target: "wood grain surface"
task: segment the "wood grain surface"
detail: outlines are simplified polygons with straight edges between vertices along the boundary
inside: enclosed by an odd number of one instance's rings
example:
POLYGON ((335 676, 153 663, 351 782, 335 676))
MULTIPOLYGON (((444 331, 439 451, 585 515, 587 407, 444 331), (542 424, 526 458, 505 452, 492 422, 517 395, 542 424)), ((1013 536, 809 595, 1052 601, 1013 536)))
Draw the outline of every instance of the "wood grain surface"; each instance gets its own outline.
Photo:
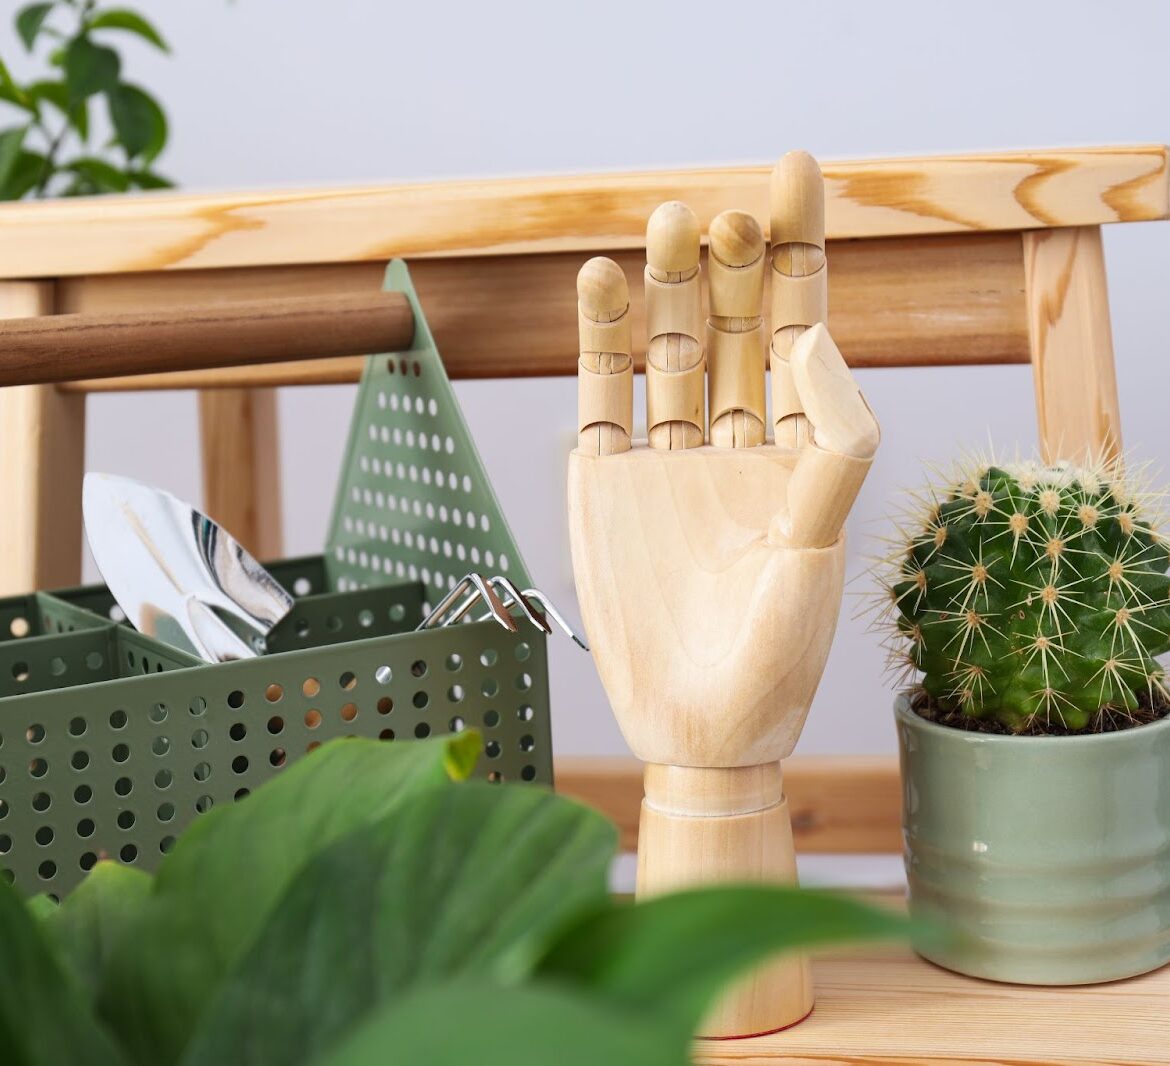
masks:
POLYGON ((199 393, 200 439, 202 456, 203 510, 228 530, 258 559, 274 559, 283 556, 281 471, 279 459, 278 398, 274 389, 221 389, 199 393))
MULTIPOLYGON (((275 264, 386 260, 392 257, 489 255, 554 251, 590 252, 643 247, 645 220, 664 200, 683 199, 697 211, 704 233, 713 216, 730 207, 751 211, 766 227, 768 166, 733 168, 267 192, 190 194, 169 193, 0 207, 0 277, 44 277, 275 264)), ((828 238, 850 238, 1044 228, 1166 218, 1170 211, 1166 147, 1159 144, 824 163, 828 238)))
MULTIPOLYGON (((811 1017, 787 1031, 744 1040, 696 1043, 695 1060, 705 1066, 1164 1066, 1170 1059, 1170 967, 1136 978, 1095 986, 1048 988, 999 984, 954 974, 923 961, 906 948, 881 946, 847 950, 813 960, 817 1002, 811 1017)), ((897 898, 886 897, 888 905, 899 906, 897 898)))
MULTIPOLYGON (((49 385, 22 385, 0 390, 0 486, 3 498, 3 516, 0 520, 0 595, 23 593, 32 589, 71 586, 80 581, 82 528, 81 497, 85 442, 85 397, 63 395, 49 385)), ((52 314, 55 304, 54 285, 44 282, 0 281, 0 319, 52 314)))
POLYGON ((1023 234, 1026 301, 1030 334, 1039 433, 1046 460, 1080 460, 1119 456, 1123 447, 1104 255, 1099 227, 1080 227, 1023 234))
MULTIPOLYGON (((1028 362, 1029 353, 1020 234, 973 235, 830 242, 828 253, 831 274, 829 328, 852 367, 1028 362)), ((411 262, 412 277, 451 378, 472 378, 576 374, 579 354, 575 281, 583 259, 573 253, 472 259, 423 259, 411 262)), ((59 282, 59 305, 62 311, 107 311, 269 297, 278 292, 294 298, 368 291, 380 287, 384 264, 358 263, 84 277, 59 282)), ((362 358, 343 358, 78 382, 67 387, 87 391, 355 382, 360 377, 362 358)), ((643 366, 646 332, 642 277, 645 260, 642 251, 614 253, 629 282, 635 369, 643 366)))
MULTIPOLYGON (((896 757, 884 756, 795 756, 783 762, 783 777, 798 853, 855 854, 901 853, 901 791, 896 757)), ((619 826, 622 850, 633 851, 637 846, 638 823, 643 792, 643 770, 637 759, 617 757, 563 757, 556 760, 556 791, 597 808, 619 826)))
POLYGON ((294 299, 286 298, 114 313, 53 314, 0 322, 0 386, 53 382, 84 377, 106 377, 155 371, 186 370, 203 367, 398 350, 408 346, 413 335, 413 314, 403 294, 375 291, 294 299))

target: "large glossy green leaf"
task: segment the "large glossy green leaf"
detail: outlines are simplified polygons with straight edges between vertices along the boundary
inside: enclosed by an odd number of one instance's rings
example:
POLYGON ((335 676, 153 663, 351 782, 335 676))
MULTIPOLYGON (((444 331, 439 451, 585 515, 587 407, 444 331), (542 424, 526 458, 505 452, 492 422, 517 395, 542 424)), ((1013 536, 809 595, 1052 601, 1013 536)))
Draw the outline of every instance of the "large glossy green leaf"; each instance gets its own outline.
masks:
POLYGON ((648 1018, 551 983, 537 983, 516 987, 502 987, 485 982, 461 983, 429 987, 388 1005, 334 1049, 313 1060, 313 1066, 388 1066, 392 1063, 413 1066, 687 1066, 686 1039, 654 1017, 648 1018))
POLYGON ((168 45, 154 26, 144 17, 133 11, 125 9, 112 9, 100 13, 88 22, 89 29, 117 29, 132 33, 147 41, 164 52, 169 51, 168 45))
POLYGON ((640 903, 615 902, 581 921, 552 946, 538 969, 542 976, 572 981, 614 1003, 668 1018, 686 1034, 692 1033, 721 989, 739 973, 779 952, 866 939, 905 936, 910 926, 905 918, 890 911, 873 908, 840 895, 784 887, 732 886, 690 890, 640 903))
POLYGON ((328 1049, 379 1005, 423 984, 471 974, 506 984, 524 979, 555 934, 584 911, 596 908, 606 899, 608 867, 618 843, 615 828, 597 812, 537 788, 504 788, 476 781, 417 797, 377 824, 366 826, 319 854, 300 874, 249 953, 219 991, 183 1061, 186 1066, 216 1066, 230 1059, 239 1066, 295 1066, 328 1049))
POLYGON ((20 157, 23 147, 24 140, 28 132, 28 126, 22 126, 0 132, 0 187, 4 186, 7 182, 20 157))
POLYGON ((45 21, 51 12, 54 5, 50 2, 38 2, 27 5, 18 12, 15 21, 17 32, 26 49, 31 51, 45 21))
POLYGON ((108 959, 137 919, 152 887, 152 878, 142 871, 110 861, 98 862, 77 888, 65 898, 61 905, 45 915, 46 929, 57 945, 58 953, 78 979, 89 998, 95 1000, 108 959))
POLYGON ((64 55, 65 78, 71 106, 97 93, 112 90, 117 86, 122 64, 117 53, 111 49, 94 43, 85 36, 73 39, 66 48, 64 55))
POLYGON ((109 961, 99 998, 101 1014, 143 1066, 165 1066, 178 1058, 215 987, 245 953, 292 880, 313 854, 361 826, 381 819, 406 799, 447 784, 453 774, 464 773, 481 740, 471 732, 453 738, 397 744, 354 738, 335 740, 295 763, 241 802, 206 813, 180 837, 156 874, 154 889, 133 929, 109 961))
POLYGON ((167 120, 161 107, 152 96, 136 86, 123 84, 107 92, 110 118, 118 140, 131 160, 141 156, 146 163, 153 161, 165 146, 168 134, 167 120))
POLYGON ((119 1066, 124 1061, 106 1032, 97 1023, 71 975, 60 964, 41 925, 6 882, 0 879, 0 1063, 10 1066, 119 1066))

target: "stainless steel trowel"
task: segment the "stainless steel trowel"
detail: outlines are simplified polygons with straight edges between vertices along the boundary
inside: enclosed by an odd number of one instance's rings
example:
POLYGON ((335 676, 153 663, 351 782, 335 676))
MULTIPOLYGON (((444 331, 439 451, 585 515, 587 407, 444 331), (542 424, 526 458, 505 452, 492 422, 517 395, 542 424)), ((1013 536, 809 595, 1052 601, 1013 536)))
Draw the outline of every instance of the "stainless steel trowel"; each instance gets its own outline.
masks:
POLYGON ((90 472, 84 479, 83 509, 86 534, 100 573, 130 622, 141 632, 215 662, 254 657, 263 652, 269 631, 293 608, 293 597, 228 533, 213 520, 167 492, 118 476, 90 472))

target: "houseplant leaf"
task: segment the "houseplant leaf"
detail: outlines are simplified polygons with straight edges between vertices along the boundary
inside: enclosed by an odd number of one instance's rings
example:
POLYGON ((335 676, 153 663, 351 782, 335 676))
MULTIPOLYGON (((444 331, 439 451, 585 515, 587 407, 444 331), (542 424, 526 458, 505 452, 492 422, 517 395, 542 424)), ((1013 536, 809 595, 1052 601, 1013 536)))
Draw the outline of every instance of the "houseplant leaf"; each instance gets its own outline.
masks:
POLYGON ((536 788, 500 788, 484 782, 473 782, 429 792, 406 803, 378 823, 365 826, 318 854, 302 871, 235 972, 222 984, 183 1061, 186 1066, 214 1066, 229 1059, 248 1066, 292 1066, 325 1051, 380 1005, 420 984, 466 975, 484 976, 505 985, 526 977, 552 935, 584 910, 595 908, 606 899, 608 866, 618 843, 613 826, 594 811, 536 788))
POLYGON ((96 157, 83 157, 64 163, 60 169, 77 175, 98 192, 124 192, 130 187, 130 179, 128 175, 116 167, 96 157))
POLYGON ((0 187, 4 186, 16 165, 23 150, 23 143, 28 131, 28 127, 17 127, 0 132, 0 187))
POLYGON ((88 29, 118 29, 132 33, 147 41, 162 51, 169 52, 169 47, 161 35, 149 21, 135 12, 124 9, 112 9, 99 14, 88 22, 88 29))
POLYGON ((120 1066, 124 1062, 111 1040, 95 1020, 71 974, 65 971, 53 952, 44 929, 7 883, 0 879, 0 1062, 8 1066, 120 1066))
POLYGON ((312 1061, 314 1066, 385 1066, 390 1062, 447 1066, 607 1066, 685 1066, 687 1041, 655 1018, 642 1016, 551 982, 512 987, 466 982, 428 987, 387 1005, 333 1050, 312 1061))
POLYGON ((27 5, 18 12, 15 21, 17 32, 26 49, 31 51, 47 17, 51 12, 54 5, 50 2, 40 2, 27 5))
POLYGON ((50 103, 71 123, 83 142, 87 140, 89 133, 89 116, 87 100, 70 102, 68 88, 63 81, 41 80, 29 86, 27 92, 30 99, 35 103, 43 101, 50 103))
POLYGON ((97 863, 80 885, 45 916, 45 928, 57 946, 58 954, 80 981, 89 998, 95 998, 107 960, 137 918, 151 890, 152 878, 142 871, 114 862, 102 861, 97 863))
POLYGON ((2 59, 0 59, 0 99, 29 112, 33 114, 37 113, 36 107, 22 88, 13 79, 2 59))
POLYGON ((171 180, 149 169, 137 169, 128 172, 131 183, 136 187, 143 190, 157 190, 174 188, 174 184, 171 180))
POLYGON ((147 93, 134 85, 122 84, 107 92, 110 118, 119 142, 125 150, 129 158, 143 157, 147 164, 159 155, 165 145, 168 133, 166 117, 160 105, 147 93))
POLYGON ((66 49, 63 62, 70 106, 95 94, 113 89, 117 86, 121 67, 119 55, 109 48, 95 44, 83 35, 72 40, 66 49))
POLYGON ((660 1015, 687 1034, 692 1033, 719 992, 734 976, 780 951, 851 941, 904 935, 910 926, 904 917, 833 894, 782 887, 744 886, 695 889, 638 903, 613 902, 567 931, 550 949, 537 970, 542 977, 577 982, 616 1005, 660 1015))
POLYGON ((142 912, 107 965, 99 997, 99 1010, 133 1055, 145 1065, 161 1066, 176 1060, 215 987, 245 953, 293 878, 312 855, 362 825, 378 821, 408 798, 444 785, 467 765, 469 752, 478 751, 479 736, 471 732, 455 737, 400 745, 354 738, 335 740, 295 763, 240 803, 210 811, 192 825, 162 862, 142 912))
POLYGON ((45 156, 39 153, 22 151, 11 171, 6 182, 0 183, 0 201, 9 200, 18 200, 25 196, 29 191, 37 186, 45 175, 49 164, 45 156))

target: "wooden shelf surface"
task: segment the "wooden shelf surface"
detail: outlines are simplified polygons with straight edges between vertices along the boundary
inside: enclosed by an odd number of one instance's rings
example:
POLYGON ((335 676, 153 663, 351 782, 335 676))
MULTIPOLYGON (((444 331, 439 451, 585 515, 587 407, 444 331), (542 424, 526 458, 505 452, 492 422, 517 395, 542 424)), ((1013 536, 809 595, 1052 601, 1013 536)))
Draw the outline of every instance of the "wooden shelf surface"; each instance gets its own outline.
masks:
POLYGON ((813 962, 818 1004, 808 1020, 784 1032, 743 1040, 698 1042, 695 1059, 706 1066, 908 1066, 912 1064, 982 1066, 1166 1066, 1170 1063, 1170 967, 1133 979, 1101 985, 1053 988, 999 984, 960 976, 923 961, 906 948, 883 946, 840 953, 813 962))

